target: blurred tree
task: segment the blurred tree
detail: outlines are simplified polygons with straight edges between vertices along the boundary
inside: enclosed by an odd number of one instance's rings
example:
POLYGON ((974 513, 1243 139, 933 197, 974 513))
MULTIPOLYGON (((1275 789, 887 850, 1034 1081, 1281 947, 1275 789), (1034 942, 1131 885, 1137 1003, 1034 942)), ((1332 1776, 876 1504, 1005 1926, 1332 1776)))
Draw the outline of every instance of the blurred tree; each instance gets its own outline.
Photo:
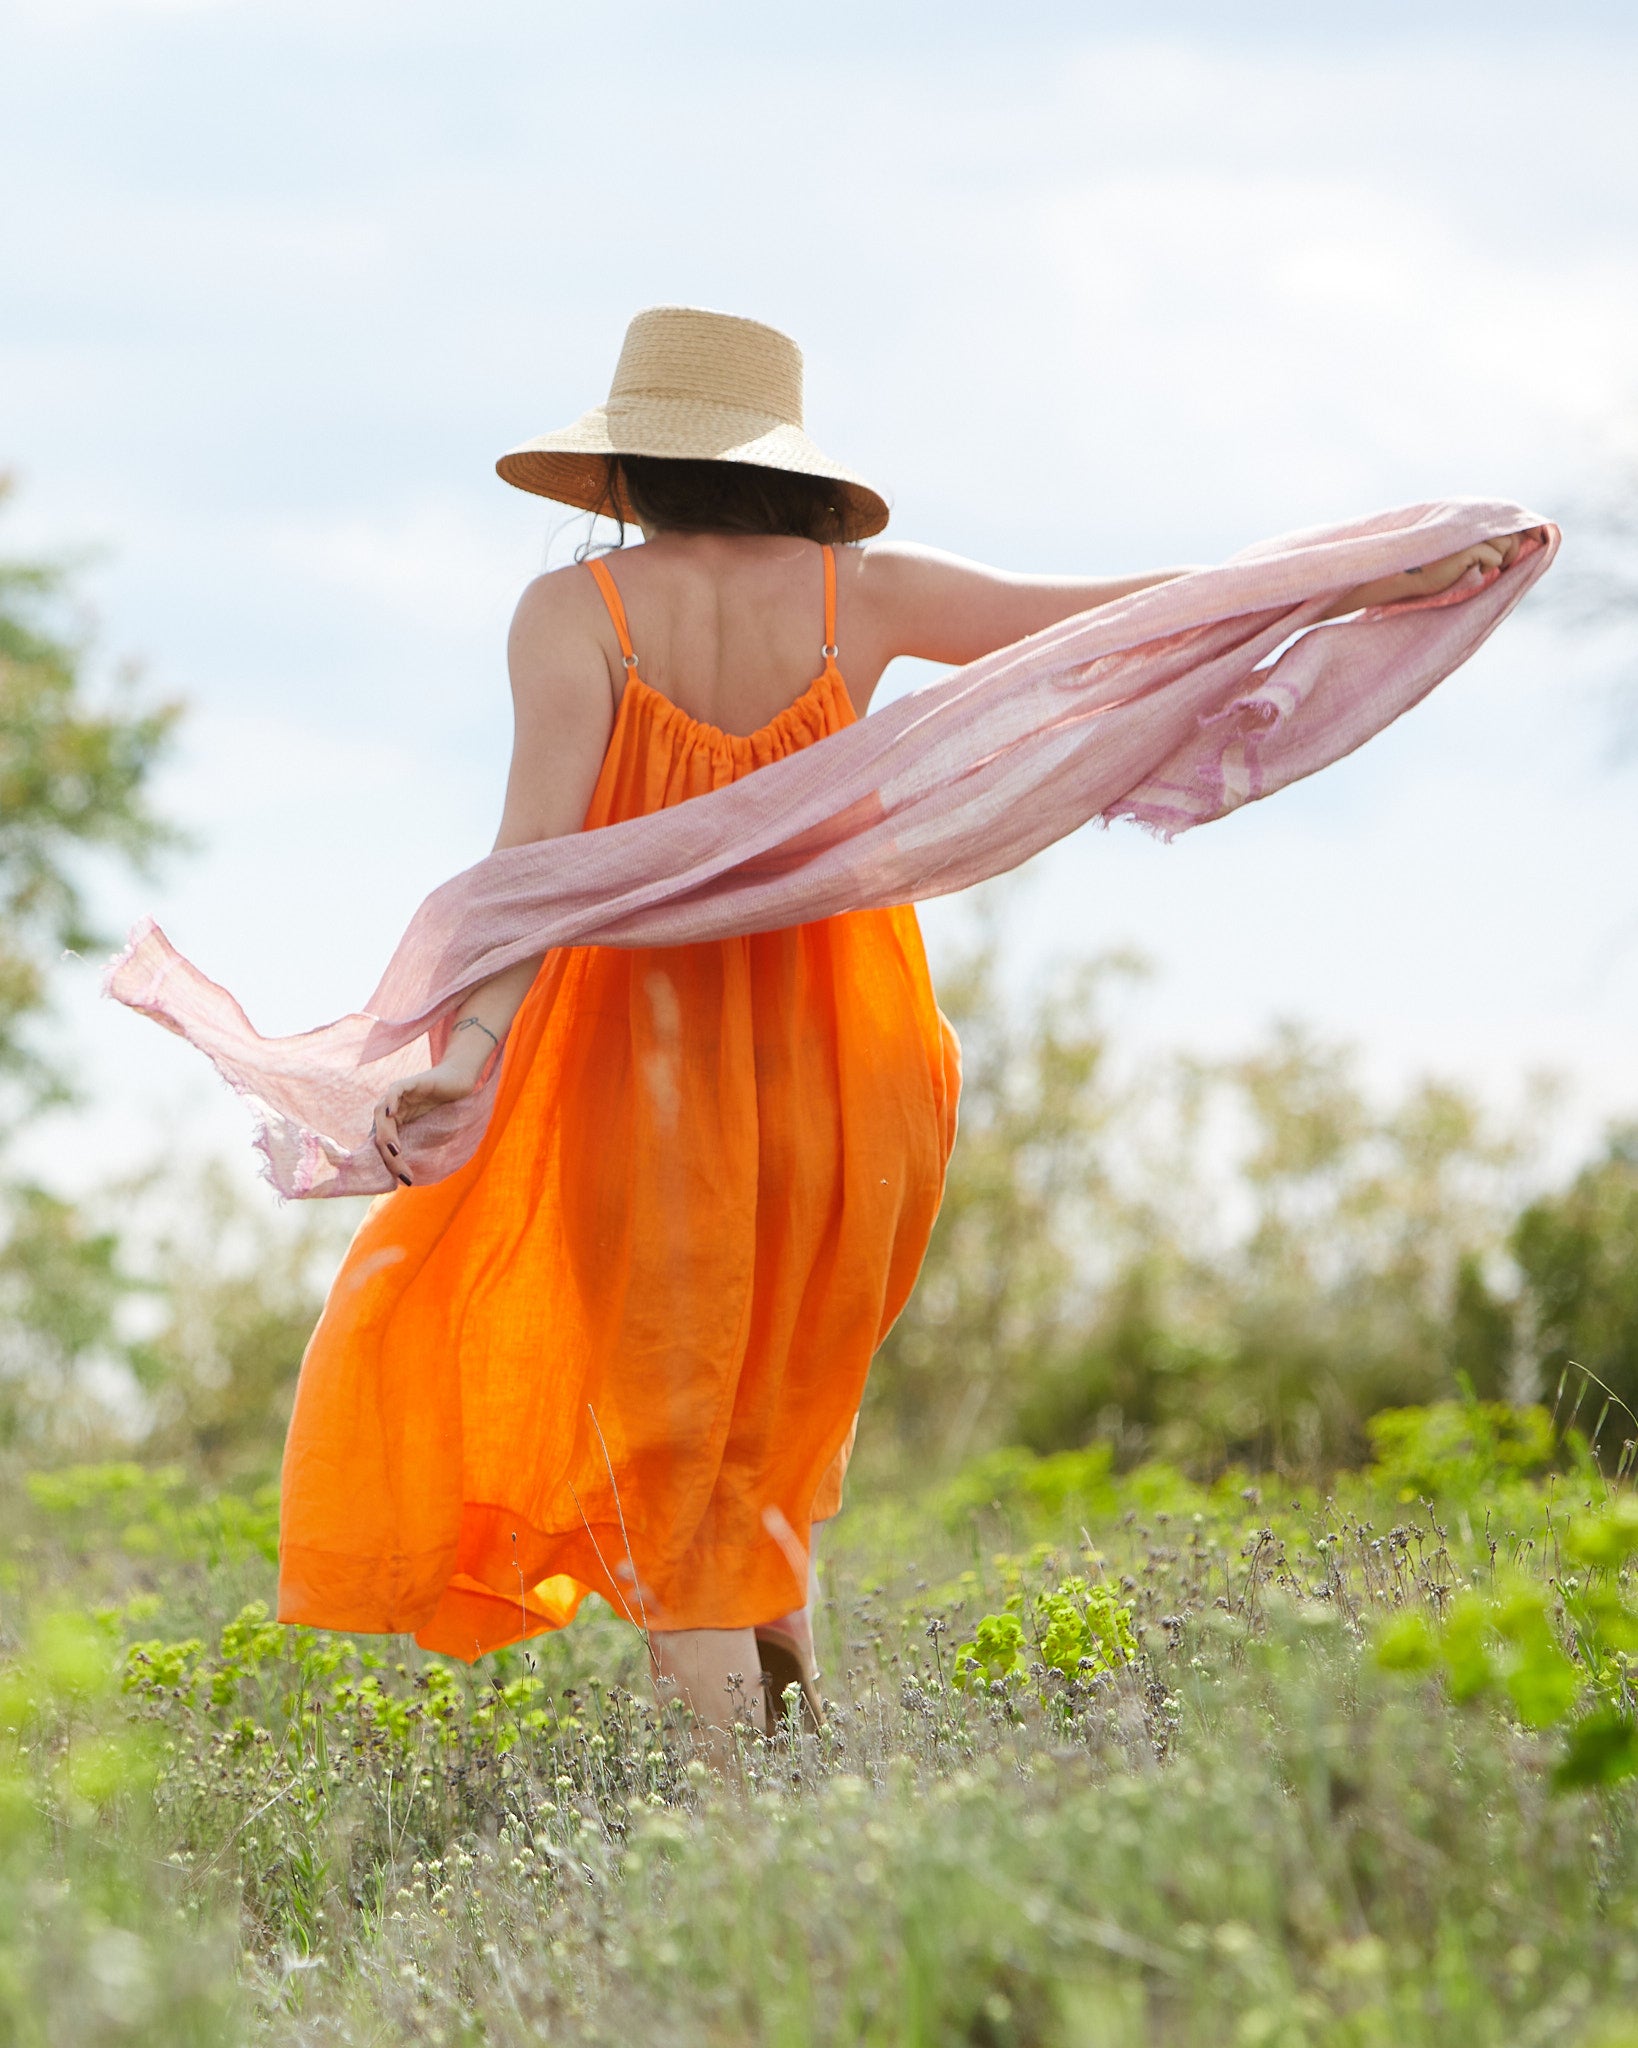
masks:
POLYGON ((1449 1359, 1458 1383, 1465 1383, 1479 1400, 1495 1402, 1531 1396, 1537 1389, 1520 1384, 1519 1366, 1521 1344, 1518 1309, 1514 1300, 1487 1277, 1483 1253, 1469 1248, 1458 1257, 1449 1320, 1449 1359))
POLYGON ((1448 1397, 1465 1377, 1483 1395, 1512 1391, 1518 1322, 1507 1288, 1505 1249, 1528 1149, 1520 1133, 1494 1130, 1472 1099, 1446 1085, 1423 1083, 1383 1110, 1359 1086, 1349 1055, 1286 1025, 1253 1057, 1233 1063, 1161 1062, 1117 1085, 1101 1007, 1109 977, 1131 963, 1108 961, 1058 983, 1022 1013, 1004 999, 993 937, 939 977, 966 1051, 961 1136, 921 1284, 876 1362, 862 1449, 866 1471, 945 1464, 1007 1440, 1046 1452, 1106 1439, 1124 1461, 1158 1453, 1207 1470, 1233 1460, 1313 1471, 1367 1454, 1366 1422, 1377 1409, 1448 1397))
MULTIPOLYGON (((178 705, 139 702, 135 674, 124 668, 99 692, 87 682, 88 634, 73 600, 69 567, 61 561, 0 559, 0 1077, 11 1084, 0 1130, 19 1113, 72 1092, 64 1066, 32 1044, 26 1027, 47 1005, 46 971, 63 950, 80 951, 106 942, 91 928, 75 857, 83 847, 105 847, 139 864, 176 836, 150 807, 149 784, 179 715, 178 705)), ((10 480, 0 475, 0 501, 9 493, 10 480)))
MULTIPOLYGON (((1223 1384, 1233 1362, 1197 1323, 1203 1276, 1190 1274, 1173 1247, 1158 1242, 1122 1268, 1101 1295, 1090 1319, 1034 1376, 1014 1388, 1011 1435, 1041 1453, 1079 1447, 1096 1438, 1110 1442, 1124 1463, 1148 1455, 1176 1435, 1179 1418, 1190 1418, 1186 1454, 1195 1455, 1201 1447, 1194 1427, 1207 1394, 1220 1417, 1225 1408, 1223 1384)), ((1250 1427, 1255 1409, 1238 1419, 1250 1427)))
MULTIPOLYGON (((101 847, 140 863, 173 836, 148 805, 148 784, 178 716, 177 706, 140 703, 133 673, 121 670, 101 692, 87 682, 88 634, 73 597, 70 567, 61 561, 0 559, 0 1143, 21 1115, 73 1094, 63 1058, 42 1053, 27 1029, 48 1007, 48 975, 60 953, 100 943, 88 920, 77 861, 82 849, 101 847)), ((0 1447, 82 1453, 105 1441, 111 1428, 135 1423, 123 1361, 118 1315, 133 1285, 121 1269, 117 1237, 59 1197, 35 1186, 0 1186, 0 1447)), ((10 480, 0 474, 0 502, 9 494, 10 480)))
POLYGON ((301 1356, 357 1210, 351 1203, 273 1210, 215 1163, 119 1185, 79 1205, 26 1185, 0 1191, 7 1229, 0 1251, 0 1448, 36 1461, 144 1452, 218 1481, 265 1477, 277 1468, 301 1356))
POLYGON ((6 1235, 0 1247, 0 1450, 87 1456, 107 1441, 122 1380, 118 1314, 131 1283, 120 1268, 118 1240, 112 1231, 94 1228, 74 1206, 38 1188, 23 1186, 4 1191, 6 1235))
POLYGON ((913 1464, 953 1462, 1006 1431, 1021 1386, 1030 1385, 1071 1336, 1096 1219, 1106 1200, 1103 1141, 1120 1099, 1110 1079, 1100 999, 1108 981, 1137 971, 1133 960, 1116 956, 1079 967, 1021 1017, 1008 1007, 999 984, 997 935, 992 921, 975 947, 940 973, 940 1001, 963 1041, 960 1129, 943 1201, 920 1281, 873 1369, 869 1403, 885 1428, 866 1431, 866 1455, 881 1458, 884 1437, 913 1464))
POLYGON ((152 1454, 181 1461, 215 1479, 267 1476, 278 1466, 303 1351, 322 1307, 326 1286, 359 1214, 356 1203, 310 1204, 275 1211, 251 1202, 221 1166, 215 1164, 147 1199, 161 1203, 172 1217, 147 1259, 157 1314, 153 1329, 126 1354, 149 1407, 145 1449, 152 1454))
MULTIPOLYGON (((1544 1397, 1558 1400, 1561 1420, 1599 1434, 1598 1453, 1615 1463, 1622 1444, 1638 1435, 1638 1125, 1612 1131, 1603 1156, 1589 1165, 1564 1190, 1531 1203, 1517 1221, 1509 1245, 1524 1280, 1517 1303, 1471 1303, 1493 1330, 1501 1313, 1513 1314, 1534 1336, 1544 1397)), ((1625 454, 1614 457, 1604 475, 1573 509, 1562 570, 1544 588, 1549 603, 1570 623, 1624 635, 1631 683, 1631 628, 1638 619, 1638 464, 1628 420, 1625 454)), ((1624 737, 1628 747, 1638 744, 1638 720, 1628 688, 1624 737)))
POLYGON ((1638 1436, 1638 1163, 1638 1125, 1612 1132, 1603 1157, 1584 1168, 1564 1191, 1532 1203, 1519 1218, 1512 1235, 1512 1251, 1523 1276, 1525 1305, 1534 1329, 1548 1399, 1567 1381, 1560 1400, 1562 1420, 1574 1411, 1579 1427, 1598 1434, 1597 1450, 1614 1463, 1625 1440, 1638 1436), (1615 1412, 1597 1429, 1607 1396, 1614 1396, 1615 1412))
MULTIPOLYGON (((1432 1401, 1454 1391, 1454 1371, 1475 1365, 1476 1290, 1516 1207, 1526 1145, 1521 1134, 1493 1131, 1473 1098, 1443 1083, 1421 1082, 1387 1111, 1375 1109, 1357 1083, 1349 1054, 1285 1025, 1265 1052, 1223 1070, 1221 1078, 1249 1123, 1251 1138, 1242 1169, 1255 1214, 1240 1252, 1218 1277, 1235 1364, 1227 1377, 1236 1394, 1261 1388, 1255 1436, 1224 1422, 1221 1448, 1235 1455, 1304 1467, 1351 1462, 1366 1452, 1364 1420, 1379 1408, 1432 1401)), ((1508 1371, 1510 1349, 1482 1367, 1489 1382, 1508 1371)))

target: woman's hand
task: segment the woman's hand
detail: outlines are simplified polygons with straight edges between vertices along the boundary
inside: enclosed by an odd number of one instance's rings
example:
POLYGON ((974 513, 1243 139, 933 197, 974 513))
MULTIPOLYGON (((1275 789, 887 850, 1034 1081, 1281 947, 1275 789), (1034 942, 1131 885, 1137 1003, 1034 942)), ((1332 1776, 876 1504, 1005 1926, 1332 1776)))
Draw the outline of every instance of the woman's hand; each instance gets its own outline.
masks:
POLYGON ((489 1051, 488 1041, 477 1031, 458 1033, 444 1059, 433 1068, 411 1076, 388 1091, 375 1112, 373 1134, 377 1149, 388 1169, 404 1187, 412 1184, 402 1158, 401 1134, 403 1127, 441 1106, 467 1098, 475 1091, 486 1060, 481 1057, 475 1067, 470 1049, 462 1040, 481 1039, 485 1056, 489 1051))
POLYGON ((1520 532, 1479 543, 1391 580, 1404 583, 1409 597, 1440 594, 1455 585, 1470 568, 1504 570, 1511 565, 1525 536, 1520 532))
POLYGON ((1471 568, 1502 571, 1511 565, 1526 538, 1546 539, 1540 529, 1532 529, 1481 542, 1433 562, 1359 587, 1341 597, 1323 616, 1330 619, 1366 608, 1399 603, 1439 595, 1455 586, 1471 568))

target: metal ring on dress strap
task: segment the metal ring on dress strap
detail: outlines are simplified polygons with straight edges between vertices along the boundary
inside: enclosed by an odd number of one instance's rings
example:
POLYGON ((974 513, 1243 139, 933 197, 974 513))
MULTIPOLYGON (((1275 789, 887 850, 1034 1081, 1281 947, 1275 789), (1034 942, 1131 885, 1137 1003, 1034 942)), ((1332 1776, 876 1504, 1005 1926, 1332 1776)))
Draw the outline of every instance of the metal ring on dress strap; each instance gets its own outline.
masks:
POLYGON ((837 659, 839 652, 839 646, 830 644, 822 645, 822 654, 825 659, 833 661, 837 659))
POLYGON ((629 671, 636 669, 638 664, 637 657, 633 654, 629 654, 622 657, 624 667, 629 671))

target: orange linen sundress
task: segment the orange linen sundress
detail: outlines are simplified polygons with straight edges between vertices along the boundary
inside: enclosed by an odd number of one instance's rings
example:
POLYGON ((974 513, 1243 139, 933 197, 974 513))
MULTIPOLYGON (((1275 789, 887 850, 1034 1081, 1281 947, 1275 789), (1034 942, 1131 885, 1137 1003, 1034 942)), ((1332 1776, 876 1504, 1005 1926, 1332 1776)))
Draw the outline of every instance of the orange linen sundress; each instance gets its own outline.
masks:
MULTIPOLYGON (((466 1659, 570 1620, 589 1590, 647 1628, 738 1627, 770 1621, 805 1601, 810 1524, 835 1512, 870 1358, 910 1294, 938 1208, 955 1123, 960 1053, 936 1005, 914 910, 906 907, 852 914, 759 935, 666 949, 569 948, 548 954, 505 1042, 498 1100, 480 1151, 444 1182, 397 1190, 373 1203, 336 1278, 302 1367, 283 1469, 279 1613, 283 1620, 365 1632, 412 1632, 423 1647, 466 1659)), ((585 829, 669 807, 740 778, 854 721, 835 646, 835 559, 826 548, 824 668, 767 727, 741 738, 693 719, 641 679, 613 577, 591 564, 618 634, 628 675, 585 829)))

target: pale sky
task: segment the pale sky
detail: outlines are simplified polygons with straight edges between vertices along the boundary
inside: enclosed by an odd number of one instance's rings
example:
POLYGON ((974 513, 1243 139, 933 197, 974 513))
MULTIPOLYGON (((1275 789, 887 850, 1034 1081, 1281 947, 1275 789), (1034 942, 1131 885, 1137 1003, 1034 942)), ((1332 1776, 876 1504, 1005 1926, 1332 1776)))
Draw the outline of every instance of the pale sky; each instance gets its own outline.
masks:
MULTIPOLYGON (((1491 5, 1428 31, 1425 6, 1375 7, 1369 28, 1316 28, 1313 6, 564 6, 11 0, 0 93, 0 455, 23 484, 0 546, 94 543, 101 641, 193 707, 162 798, 200 843, 151 882, 102 876, 96 894, 111 930, 145 910, 267 1030, 299 1029, 360 1004, 418 899, 491 843, 510 741, 504 630, 522 583, 573 549, 584 523, 498 483, 494 456, 601 399, 630 312, 674 300, 770 319, 803 342, 814 435, 889 492, 895 532, 1018 568, 1097 573, 1212 559, 1280 530, 1443 494, 1506 495, 1565 520, 1631 443, 1638 389, 1638 34, 1625 7, 1491 5)), ((1532 1067, 1568 1074, 1580 1130, 1638 1105, 1638 764, 1616 758, 1614 690, 1638 649, 1571 633, 1538 598, 1431 701, 1348 764, 1169 848, 1127 830, 1084 833, 1033 864, 1009 906, 1019 976, 1050 955, 1136 945, 1159 971, 1122 1026, 1137 1043, 1229 1052, 1284 1015, 1356 1042, 1384 1084, 1431 1068, 1506 1099, 1532 1067)), ((58 1175, 79 1182, 175 1141, 249 1162, 247 1117, 184 1046, 95 998, 85 971, 66 1006, 98 1112, 54 1133, 58 1175)), ((935 950, 960 910, 928 913, 935 950)))

